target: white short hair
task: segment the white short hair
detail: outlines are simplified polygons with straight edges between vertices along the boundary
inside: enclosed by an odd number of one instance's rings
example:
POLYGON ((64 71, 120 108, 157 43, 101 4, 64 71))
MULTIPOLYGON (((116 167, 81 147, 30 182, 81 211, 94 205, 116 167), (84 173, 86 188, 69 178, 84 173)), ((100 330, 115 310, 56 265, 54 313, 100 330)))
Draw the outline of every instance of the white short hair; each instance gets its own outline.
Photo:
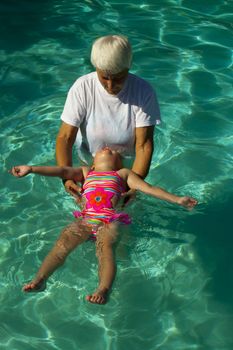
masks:
POLYGON ((91 54, 91 62, 94 67, 98 69, 112 74, 116 74, 126 69, 130 69, 132 58, 132 53, 131 46, 127 38, 123 36, 119 35, 109 35, 102 37, 98 38, 93 44, 91 54))

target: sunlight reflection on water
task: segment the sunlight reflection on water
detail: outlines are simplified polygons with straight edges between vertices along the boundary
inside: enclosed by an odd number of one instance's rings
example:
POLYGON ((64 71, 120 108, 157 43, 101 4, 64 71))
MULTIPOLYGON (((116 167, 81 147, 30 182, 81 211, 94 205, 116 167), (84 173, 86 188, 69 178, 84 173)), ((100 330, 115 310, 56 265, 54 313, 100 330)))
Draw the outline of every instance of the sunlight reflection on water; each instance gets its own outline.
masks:
POLYGON ((1 288, 1 347, 5 349, 88 349, 94 345, 96 349, 119 350, 156 349, 192 349, 231 350, 233 345, 232 330, 233 283, 231 277, 233 262, 229 251, 233 241, 229 235, 232 206, 232 130, 232 57, 232 4, 228 1, 165 1, 161 4, 150 1, 131 3, 120 1, 102 2, 95 0, 71 3, 46 0, 46 10, 35 3, 12 8, 2 4, 2 24, 9 28, 8 17, 14 22, 15 36, 9 30, 2 39, 0 62, 1 114, 0 124, 1 173, 1 234, 0 238, 1 288), (163 122, 157 129, 155 135, 155 149, 148 181, 180 194, 186 193, 198 198, 200 206, 191 213, 142 195, 127 210, 134 219, 130 231, 123 237, 118 249, 118 274, 109 303, 105 307, 86 304, 85 296, 96 287, 97 271, 93 244, 86 243, 68 259, 65 266, 52 277, 44 294, 22 295, 21 286, 31 278, 62 228, 71 221, 75 204, 64 191, 59 180, 31 177, 19 180, 10 177, 7 171, 14 164, 24 163, 53 165, 55 140, 59 125, 59 119, 68 89, 77 77, 92 70, 88 56, 91 43, 98 36, 119 31, 129 36, 134 49, 133 72, 145 78, 156 88, 162 110, 163 122))

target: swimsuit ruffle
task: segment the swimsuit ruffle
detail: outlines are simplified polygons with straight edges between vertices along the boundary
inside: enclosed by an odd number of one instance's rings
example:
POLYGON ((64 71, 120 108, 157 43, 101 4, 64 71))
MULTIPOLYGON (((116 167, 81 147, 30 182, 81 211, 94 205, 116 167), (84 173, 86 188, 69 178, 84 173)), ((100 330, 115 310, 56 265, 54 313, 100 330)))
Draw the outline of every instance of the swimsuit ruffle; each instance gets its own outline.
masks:
MULTIPOLYGON (((125 225, 131 224, 131 219, 129 215, 125 213, 115 213, 108 216, 107 218, 105 213, 105 217, 102 218, 89 216, 87 212, 83 211, 84 212, 78 211, 74 211, 73 213, 74 217, 79 218, 81 217, 86 219, 89 220, 98 220, 96 221, 107 223, 107 224, 115 221, 119 221, 120 223, 127 224, 125 225)), ((100 214, 99 212, 98 214, 100 214)))

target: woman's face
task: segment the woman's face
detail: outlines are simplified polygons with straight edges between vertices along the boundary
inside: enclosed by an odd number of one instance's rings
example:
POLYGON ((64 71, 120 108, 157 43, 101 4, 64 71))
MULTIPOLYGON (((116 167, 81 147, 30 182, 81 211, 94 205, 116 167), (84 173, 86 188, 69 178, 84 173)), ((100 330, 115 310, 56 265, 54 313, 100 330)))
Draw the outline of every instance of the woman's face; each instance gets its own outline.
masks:
POLYGON ((99 80, 102 85, 107 92, 112 95, 117 95, 122 89, 125 81, 128 75, 128 69, 123 70, 123 71, 116 74, 110 74, 97 68, 98 69, 96 69, 99 80))

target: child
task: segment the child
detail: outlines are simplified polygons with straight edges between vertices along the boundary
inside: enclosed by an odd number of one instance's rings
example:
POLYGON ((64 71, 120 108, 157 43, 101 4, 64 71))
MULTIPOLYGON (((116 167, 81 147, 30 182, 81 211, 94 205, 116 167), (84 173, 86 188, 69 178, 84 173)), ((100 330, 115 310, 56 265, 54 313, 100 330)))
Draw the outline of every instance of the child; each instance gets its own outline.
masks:
POLYGON ((140 177, 130 170, 122 167, 121 156, 116 152, 106 147, 95 154, 93 167, 91 168, 84 166, 76 168, 68 167, 24 166, 16 166, 12 168, 10 172, 17 177, 22 177, 32 173, 48 176, 60 177, 63 179, 71 179, 77 182, 83 183, 82 202, 83 208, 81 212, 77 211, 74 214, 77 220, 65 228, 62 232, 58 240, 43 262, 33 281, 25 285, 22 289, 26 292, 38 292, 43 291, 46 287, 46 280, 58 267, 62 265, 71 251, 90 237, 95 237, 96 241, 96 253, 99 265, 99 285, 96 291, 85 298, 90 302, 100 304, 105 303, 112 284, 115 277, 116 269, 113 248, 118 236, 118 227, 119 223, 130 224, 130 217, 125 213, 118 213, 115 208, 120 199, 121 195, 126 191, 126 184, 130 189, 138 190, 163 200, 180 205, 187 208, 193 208, 197 203, 196 199, 186 196, 180 197, 165 191, 161 188, 152 186, 144 181, 140 177))

